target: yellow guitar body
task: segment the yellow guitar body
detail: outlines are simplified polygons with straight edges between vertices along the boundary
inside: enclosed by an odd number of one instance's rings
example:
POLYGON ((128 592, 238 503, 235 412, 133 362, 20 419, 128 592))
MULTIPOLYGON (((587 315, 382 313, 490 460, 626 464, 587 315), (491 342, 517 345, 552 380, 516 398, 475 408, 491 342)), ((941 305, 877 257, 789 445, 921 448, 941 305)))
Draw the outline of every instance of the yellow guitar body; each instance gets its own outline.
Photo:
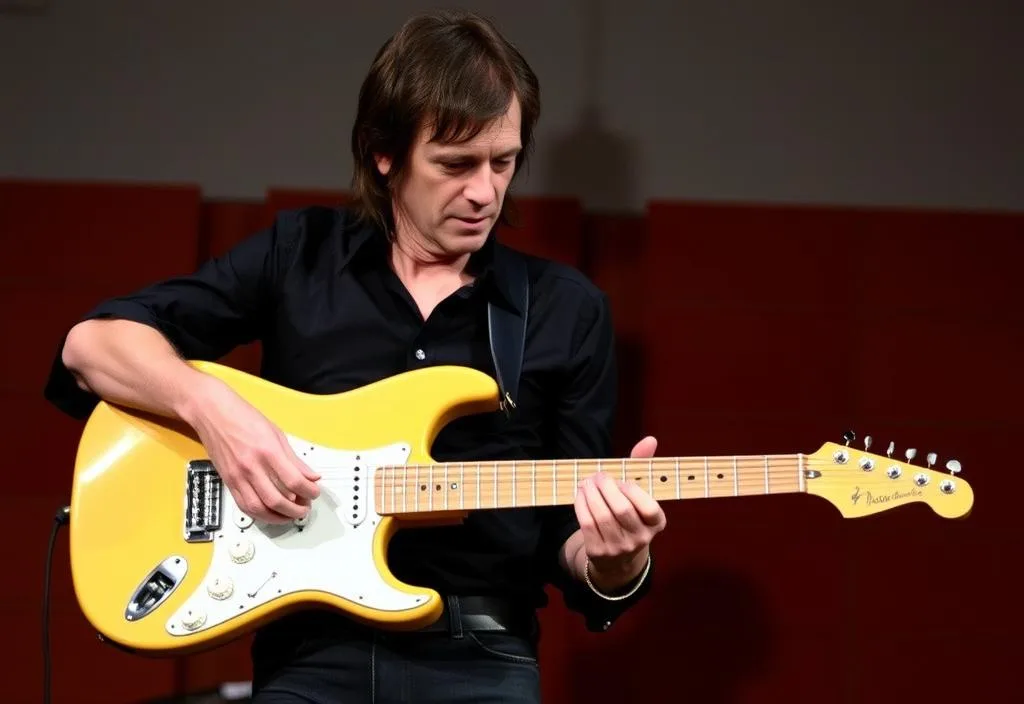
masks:
MULTIPOLYGON (((402 583, 390 573, 386 560, 388 542, 399 526, 397 517, 376 514, 369 484, 374 466, 433 462, 428 452, 438 431, 457 416, 498 409, 498 389, 491 376, 463 367, 435 367, 410 372, 338 395, 312 395, 294 391, 223 365, 196 361, 195 367, 223 380, 285 433, 297 453, 321 476, 321 493, 305 522, 278 527, 252 524, 219 481, 193 431, 185 424, 101 402, 86 422, 76 458, 71 506, 70 552, 74 589, 85 616, 105 639, 127 649, 155 654, 169 654, 211 648, 299 606, 326 605, 375 626, 399 630, 420 628, 439 618, 443 601, 435 591, 402 583)), ((405 514, 403 520, 451 521, 461 513, 405 514)))

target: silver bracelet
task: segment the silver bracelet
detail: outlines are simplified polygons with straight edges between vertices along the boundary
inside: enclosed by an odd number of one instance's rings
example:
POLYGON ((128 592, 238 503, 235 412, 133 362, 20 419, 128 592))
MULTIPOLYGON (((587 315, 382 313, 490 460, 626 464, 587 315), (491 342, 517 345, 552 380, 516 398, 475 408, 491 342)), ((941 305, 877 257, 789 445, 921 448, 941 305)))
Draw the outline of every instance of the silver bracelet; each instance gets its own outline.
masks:
POLYGON ((591 580, 590 571, 590 561, 589 557, 586 558, 584 574, 585 581, 589 588, 598 596, 609 601, 618 601, 626 599, 636 593, 645 580, 652 565, 652 554, 649 552, 645 567, 631 590, 625 594, 612 596, 604 593, 597 589, 591 580))

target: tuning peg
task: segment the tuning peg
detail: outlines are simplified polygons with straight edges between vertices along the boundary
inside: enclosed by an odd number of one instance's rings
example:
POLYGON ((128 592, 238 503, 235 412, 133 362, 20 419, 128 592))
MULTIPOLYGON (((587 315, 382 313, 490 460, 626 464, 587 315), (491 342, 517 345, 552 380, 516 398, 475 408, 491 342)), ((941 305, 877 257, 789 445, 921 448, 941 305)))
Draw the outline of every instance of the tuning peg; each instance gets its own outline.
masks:
POLYGON ((866 451, 870 449, 872 442, 872 438, 870 435, 866 435, 863 441, 864 447, 866 451))
POLYGON ((895 448, 895 444, 892 440, 888 446, 886 453, 887 457, 892 458, 895 448))
POLYGON ((962 467, 958 460, 952 459, 947 462, 945 466, 950 472, 954 476, 961 471, 962 467))
POLYGON ((937 460, 937 453, 933 452, 928 453, 926 460, 928 468, 932 468, 934 466, 937 460))
POLYGON ((855 431, 848 430, 843 433, 843 438, 845 445, 849 445, 856 437, 855 431))
POLYGON ((905 456, 908 462, 911 462, 915 457, 917 452, 915 448, 908 448, 905 452, 905 456))

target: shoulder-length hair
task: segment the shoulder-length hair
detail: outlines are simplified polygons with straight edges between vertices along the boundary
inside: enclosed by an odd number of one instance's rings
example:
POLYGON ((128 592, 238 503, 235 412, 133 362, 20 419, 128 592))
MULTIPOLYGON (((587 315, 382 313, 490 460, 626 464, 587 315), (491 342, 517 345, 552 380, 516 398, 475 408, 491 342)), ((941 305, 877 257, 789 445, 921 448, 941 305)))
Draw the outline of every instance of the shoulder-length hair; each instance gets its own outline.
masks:
MULTIPOLYGON (((495 119, 505 115, 515 95, 521 107, 521 150, 515 161, 515 175, 520 171, 533 144, 533 131, 540 113, 539 81, 523 56, 488 20, 470 12, 442 11, 419 15, 407 21, 379 50, 361 87, 351 141, 354 164, 351 208, 358 219, 374 223, 390 236, 394 228, 390 189, 401 183, 413 142, 424 127, 432 127, 431 140, 455 143, 471 139, 495 119), (374 155, 387 155, 392 161, 387 178, 378 171, 374 155)), ((498 221, 508 223, 510 203, 507 196, 498 221)))

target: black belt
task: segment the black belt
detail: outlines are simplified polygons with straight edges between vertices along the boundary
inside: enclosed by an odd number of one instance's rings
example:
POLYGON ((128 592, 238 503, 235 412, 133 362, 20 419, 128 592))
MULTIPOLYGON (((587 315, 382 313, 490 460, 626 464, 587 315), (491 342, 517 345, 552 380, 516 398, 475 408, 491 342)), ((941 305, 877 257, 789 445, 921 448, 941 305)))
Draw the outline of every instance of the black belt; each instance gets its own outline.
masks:
POLYGON ((533 609, 513 604, 507 600, 493 597, 471 596, 447 596, 445 600, 445 607, 441 616, 433 623, 419 630, 426 632, 449 632, 454 630, 491 631, 505 631, 528 635, 534 631, 535 615, 533 609))

